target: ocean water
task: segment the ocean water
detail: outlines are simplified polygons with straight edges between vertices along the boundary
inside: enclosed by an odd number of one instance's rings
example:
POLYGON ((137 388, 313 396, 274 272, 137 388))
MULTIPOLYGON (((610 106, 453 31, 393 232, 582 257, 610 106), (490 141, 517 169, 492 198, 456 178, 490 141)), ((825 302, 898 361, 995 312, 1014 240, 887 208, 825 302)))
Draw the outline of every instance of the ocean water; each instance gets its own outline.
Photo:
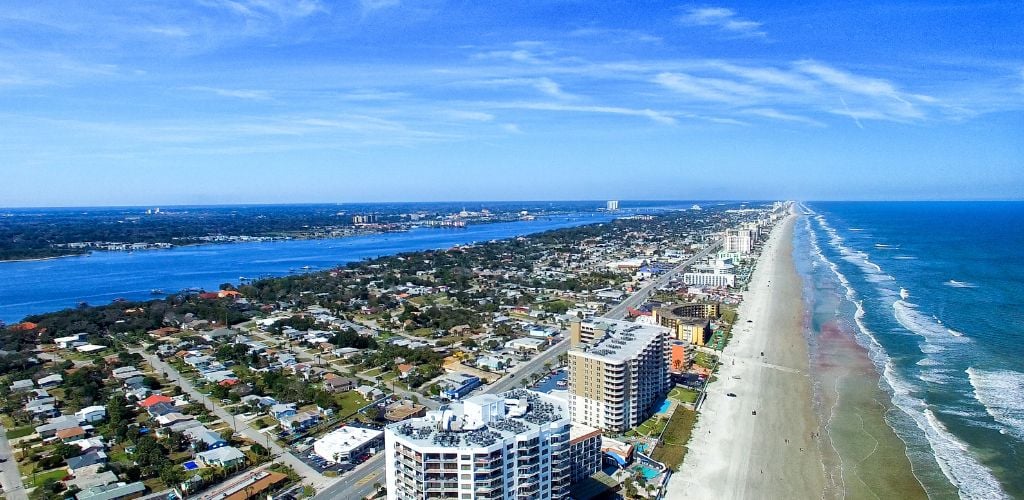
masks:
POLYGON ((814 292, 812 317, 816 327, 832 321, 866 350, 878 374, 881 393, 892 403, 884 418, 904 443, 915 474, 931 497, 992 498, 1024 498, 1024 202, 905 203, 818 203, 803 204, 804 218, 797 224, 795 253, 799 270, 814 292))
POLYGON ((226 282, 237 283, 240 277, 259 278, 327 268, 363 259, 412 251, 449 248, 456 245, 490 241, 562 228, 609 221, 615 217, 602 213, 581 213, 572 215, 546 217, 528 221, 471 225, 463 229, 420 228, 405 232, 368 235, 334 239, 215 244, 177 247, 172 249, 130 252, 95 252, 89 255, 29 262, 0 262, 0 321, 11 322, 19 321, 27 315, 47 312, 75 306, 82 301, 98 306, 119 298, 140 300, 152 298, 151 291, 158 289, 170 293, 193 287, 213 289, 226 282))

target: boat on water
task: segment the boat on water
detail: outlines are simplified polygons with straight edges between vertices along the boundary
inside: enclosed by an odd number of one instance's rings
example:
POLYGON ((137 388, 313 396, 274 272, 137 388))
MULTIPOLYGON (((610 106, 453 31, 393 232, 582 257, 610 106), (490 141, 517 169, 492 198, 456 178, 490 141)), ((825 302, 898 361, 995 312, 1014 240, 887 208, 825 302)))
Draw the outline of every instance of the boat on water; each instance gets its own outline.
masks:
POLYGON ((167 293, 163 290, 158 288, 157 289, 153 289, 150 291, 151 295, 164 295, 167 293))
POLYGON ((556 386, 560 388, 568 387, 566 386, 568 385, 566 380, 560 380, 556 382, 556 386))

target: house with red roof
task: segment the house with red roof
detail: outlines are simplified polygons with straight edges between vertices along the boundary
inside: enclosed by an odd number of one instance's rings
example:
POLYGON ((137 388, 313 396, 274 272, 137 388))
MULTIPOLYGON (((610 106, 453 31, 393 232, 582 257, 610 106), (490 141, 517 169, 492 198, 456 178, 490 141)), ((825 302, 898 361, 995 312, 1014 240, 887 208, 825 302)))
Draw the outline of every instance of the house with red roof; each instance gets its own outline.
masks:
POLYGON ((166 396, 158 394, 154 394, 139 402, 139 406, 147 409, 157 404, 162 403, 171 403, 172 399, 166 396))

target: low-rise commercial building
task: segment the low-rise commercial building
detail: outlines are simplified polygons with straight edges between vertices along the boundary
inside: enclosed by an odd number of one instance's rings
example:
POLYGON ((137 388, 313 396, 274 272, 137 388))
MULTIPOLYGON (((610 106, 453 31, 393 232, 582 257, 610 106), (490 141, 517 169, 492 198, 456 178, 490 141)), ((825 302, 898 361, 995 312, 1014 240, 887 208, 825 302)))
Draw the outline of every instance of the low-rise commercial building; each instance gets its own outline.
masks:
POLYGON ((323 459, 335 462, 348 461, 366 453, 374 452, 381 447, 384 432, 380 430, 349 426, 344 426, 328 434, 314 442, 313 449, 315 453, 323 459))

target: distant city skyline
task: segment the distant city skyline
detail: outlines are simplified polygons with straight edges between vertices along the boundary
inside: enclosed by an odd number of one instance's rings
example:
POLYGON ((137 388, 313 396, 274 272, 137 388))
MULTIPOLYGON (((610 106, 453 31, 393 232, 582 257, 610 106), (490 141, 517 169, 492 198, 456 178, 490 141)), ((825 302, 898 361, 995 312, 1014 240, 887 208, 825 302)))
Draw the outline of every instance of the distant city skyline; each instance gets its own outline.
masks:
POLYGON ((111 206, 481 200, 947 200, 1022 199, 1024 193, 1024 5, 1019 2, 870 2, 839 6, 831 2, 718 2, 712 3, 527 1, 504 4, 453 4, 445 1, 369 0, 341 3, 312 0, 198 0, 172 4, 119 1, 88 4, 14 0, 0 7, 0 207, 111 206))

